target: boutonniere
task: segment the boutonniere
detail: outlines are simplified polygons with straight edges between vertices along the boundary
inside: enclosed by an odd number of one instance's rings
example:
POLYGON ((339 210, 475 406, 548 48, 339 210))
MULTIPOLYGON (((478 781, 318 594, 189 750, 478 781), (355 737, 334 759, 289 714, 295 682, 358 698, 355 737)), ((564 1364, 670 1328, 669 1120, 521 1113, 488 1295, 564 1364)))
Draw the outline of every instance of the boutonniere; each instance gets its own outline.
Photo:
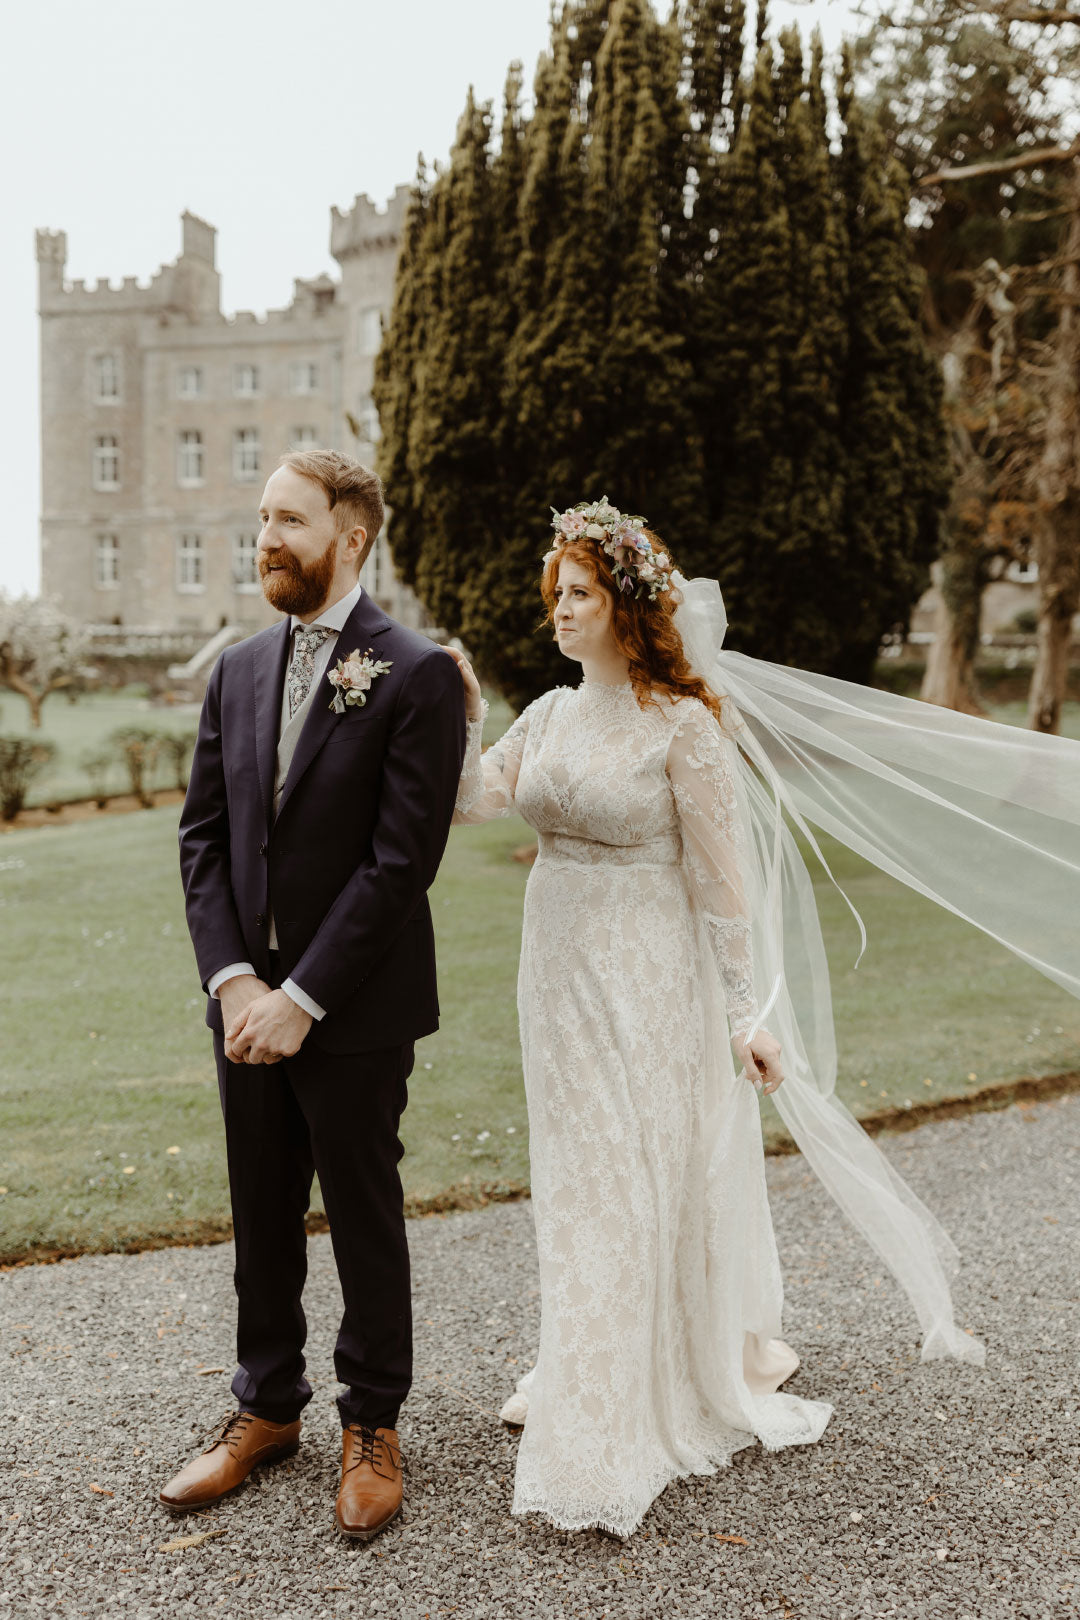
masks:
POLYGON ((328 672, 328 679, 336 689, 330 708, 336 713, 344 713, 346 708, 364 706, 373 680, 390 670, 393 661, 373 661, 370 648, 363 656, 357 648, 345 659, 338 659, 336 668, 328 672))

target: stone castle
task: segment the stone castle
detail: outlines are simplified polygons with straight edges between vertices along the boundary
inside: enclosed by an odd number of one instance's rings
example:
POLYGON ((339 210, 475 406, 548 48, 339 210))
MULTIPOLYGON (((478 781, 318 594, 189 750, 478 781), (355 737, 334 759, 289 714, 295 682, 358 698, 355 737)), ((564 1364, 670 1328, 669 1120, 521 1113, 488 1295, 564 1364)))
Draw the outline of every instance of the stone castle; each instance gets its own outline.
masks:
MULTIPOLYGON (((42 591, 82 623, 211 635, 227 626, 245 634, 277 619, 262 597, 256 565, 257 509, 265 479, 285 450, 306 445, 332 446, 371 464, 379 429, 371 392, 374 363, 392 300, 394 277, 409 188, 401 185, 383 211, 361 194, 349 211, 331 210, 331 249, 342 275, 295 281, 292 303, 263 317, 244 311, 227 318, 221 311, 214 228, 190 213, 183 214, 181 254, 143 286, 130 276, 119 286, 64 281, 68 241, 63 231, 37 233, 41 337, 42 591)), ((399 621, 426 629, 423 607, 395 577, 384 534, 364 565, 364 585, 399 621)))

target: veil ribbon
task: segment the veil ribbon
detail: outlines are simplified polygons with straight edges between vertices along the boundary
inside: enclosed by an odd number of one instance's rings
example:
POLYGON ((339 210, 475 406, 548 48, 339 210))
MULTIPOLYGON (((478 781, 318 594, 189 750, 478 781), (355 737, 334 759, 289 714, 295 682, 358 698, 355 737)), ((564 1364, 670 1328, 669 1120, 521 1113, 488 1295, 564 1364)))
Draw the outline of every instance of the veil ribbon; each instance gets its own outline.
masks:
MULTIPOLYGON (((750 1034, 766 1022, 783 1050, 785 1081, 772 1097, 794 1140, 825 1186, 905 1289, 923 1328, 922 1360, 948 1356, 983 1364, 984 1346, 955 1325, 949 1285, 959 1254, 946 1233, 834 1093, 837 1063, 828 967, 811 879, 792 828, 798 829, 832 878, 812 829, 821 829, 875 866, 971 923, 1070 992, 1080 997, 1080 743, 990 722, 871 688, 723 650, 726 615, 718 582, 672 575, 682 599, 674 617, 689 663, 715 693, 734 705, 738 791, 749 838, 748 904, 752 921, 759 1016, 750 1034)), ((863 921, 846 896, 866 947, 863 921)))

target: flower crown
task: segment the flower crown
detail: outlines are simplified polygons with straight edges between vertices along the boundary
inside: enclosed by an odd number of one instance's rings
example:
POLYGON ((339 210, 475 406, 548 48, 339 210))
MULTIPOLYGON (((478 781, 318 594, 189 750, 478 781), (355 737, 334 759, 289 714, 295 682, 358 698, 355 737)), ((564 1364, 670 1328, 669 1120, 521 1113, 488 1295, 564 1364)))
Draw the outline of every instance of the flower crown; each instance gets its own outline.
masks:
POLYGON ((588 539, 599 541, 602 550, 612 559, 615 582, 621 593, 640 599, 645 595, 651 602, 670 589, 673 564, 666 553, 656 551, 644 530, 644 517, 624 515, 603 496, 598 502, 581 502, 561 513, 553 507, 552 527, 556 530, 555 544, 544 561, 568 543, 588 539))

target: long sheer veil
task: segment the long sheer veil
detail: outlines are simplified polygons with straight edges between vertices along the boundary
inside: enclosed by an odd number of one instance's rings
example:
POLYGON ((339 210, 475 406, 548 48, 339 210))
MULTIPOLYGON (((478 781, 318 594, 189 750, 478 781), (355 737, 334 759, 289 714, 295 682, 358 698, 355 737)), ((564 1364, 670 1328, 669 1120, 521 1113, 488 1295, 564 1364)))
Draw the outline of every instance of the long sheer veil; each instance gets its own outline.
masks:
POLYGON ((952 1356, 982 1364, 985 1347, 954 1323, 949 1284, 959 1258, 950 1238, 834 1093, 837 1063, 828 968, 811 879, 794 833, 799 831, 828 870, 813 829, 821 829, 876 866, 971 923, 1080 997, 1080 743, 989 722, 893 694, 723 650, 726 615, 718 582, 673 575, 682 599, 674 615, 690 665, 727 704, 739 755, 738 781, 750 852, 749 886, 760 1019, 781 1042, 786 1079, 773 1098, 794 1140, 833 1197, 889 1267, 911 1300, 923 1330, 922 1359, 952 1356))

